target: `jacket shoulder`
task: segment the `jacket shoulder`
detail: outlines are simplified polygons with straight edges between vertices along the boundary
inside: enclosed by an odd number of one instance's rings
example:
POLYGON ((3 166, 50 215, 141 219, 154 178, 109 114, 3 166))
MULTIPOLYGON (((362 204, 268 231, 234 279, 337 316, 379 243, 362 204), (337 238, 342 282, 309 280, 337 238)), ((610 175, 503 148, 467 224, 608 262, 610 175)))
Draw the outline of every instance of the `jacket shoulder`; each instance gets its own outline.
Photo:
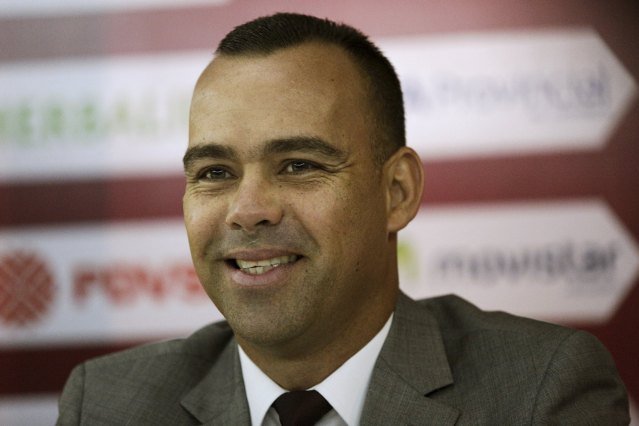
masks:
POLYGON ((58 425, 84 424, 107 425, 124 424, 126 418, 146 419, 144 424, 151 424, 160 417, 167 424, 190 424, 186 412, 180 408, 180 402, 189 391, 201 381, 232 341, 232 332, 225 322, 207 325, 187 338, 143 345, 90 360, 76 367, 71 374, 60 397, 58 425))
POLYGON ((417 302, 436 319, 454 380, 454 385, 439 392, 436 397, 488 417, 486 423, 514 423, 526 419, 543 424, 627 424, 628 403, 624 385, 619 376, 611 356, 598 339, 586 332, 498 311, 484 311, 459 297, 451 295, 422 300, 417 302))
POLYGON ((518 316, 500 311, 485 311, 457 296, 449 295, 417 301, 436 319, 448 358, 454 371, 474 364, 474 371, 487 375, 483 379, 490 381, 506 378, 502 376, 518 371, 521 378, 529 383, 542 381, 545 372, 557 354, 563 350, 595 352, 598 359, 611 363, 611 358, 601 343, 593 336, 586 332, 546 322, 518 316))

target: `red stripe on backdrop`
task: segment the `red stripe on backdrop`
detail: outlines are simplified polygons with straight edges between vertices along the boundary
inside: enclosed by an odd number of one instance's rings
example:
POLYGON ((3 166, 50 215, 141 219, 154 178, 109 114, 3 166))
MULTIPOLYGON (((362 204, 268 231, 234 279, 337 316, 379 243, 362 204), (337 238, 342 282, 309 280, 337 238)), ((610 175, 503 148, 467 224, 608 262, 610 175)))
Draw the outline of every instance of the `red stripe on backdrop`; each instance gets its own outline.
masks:
MULTIPOLYGON (((425 163, 426 174, 425 205, 534 200, 599 197, 608 199, 635 234, 639 234, 634 218, 639 217, 639 199, 636 188, 639 177, 639 168, 635 166, 639 154, 603 156, 596 153, 510 157, 425 163)), ((177 176, 168 176, 150 179, 121 178, 106 180, 41 183, 0 184, 0 227, 146 219, 181 216, 181 200, 184 189, 184 178, 177 176)))
POLYGON ((124 54, 191 49, 213 49, 218 40, 234 26, 258 16, 279 11, 293 11, 329 17, 347 22, 374 36, 385 36, 499 29, 593 25, 614 48, 631 69, 639 68, 639 56, 630 34, 634 33, 639 12, 639 3, 633 0, 614 0, 603 2, 596 0, 566 0, 546 3, 542 6, 536 2, 514 2, 507 0, 461 0, 453 2, 411 2, 354 0, 347 2, 336 0, 297 2, 282 0, 234 0, 220 6, 206 6, 157 10, 145 10, 71 16, 18 18, 0 19, 0 62, 65 57, 124 54), (393 18, 389 19, 391 9, 393 18))
POLYGON ((117 344, 54 349, 50 348, 10 349, 0 350, 0 395, 9 395, 60 392, 72 368, 84 361, 104 354, 121 350, 134 345, 130 344, 117 344))
POLYGON ((636 102, 613 137, 602 151, 565 153, 548 155, 538 154, 504 157, 476 158, 463 160, 429 161, 425 162, 426 181, 424 199, 425 204, 446 204, 505 201, 519 201, 595 197, 606 199, 635 238, 639 240, 639 194, 637 188, 639 181, 639 168, 636 163, 639 158, 639 144, 637 140, 639 133, 639 103, 636 102))
POLYGON ((0 227, 14 226, 62 224, 85 222, 119 221, 123 220, 160 218, 181 216, 181 200, 184 190, 185 179, 180 176, 165 176, 150 178, 118 178, 107 180, 90 180, 59 182, 48 182, 5 184, 0 186, 0 227))
MULTIPOLYGON (((635 164, 639 154, 639 144, 627 139, 627 143, 615 144, 602 153, 596 152, 522 156, 448 161, 425 161, 426 181, 424 200, 425 205, 440 204, 599 197, 607 199, 635 237, 639 236, 639 198, 636 185, 639 180, 639 167, 635 164)), ((180 176, 164 176, 151 178, 116 178, 108 180, 94 180, 6 184, 0 185, 0 227, 156 218, 181 216, 181 200, 184 189, 184 178, 180 176)), ((639 108, 635 108, 635 116, 639 116, 639 108)))

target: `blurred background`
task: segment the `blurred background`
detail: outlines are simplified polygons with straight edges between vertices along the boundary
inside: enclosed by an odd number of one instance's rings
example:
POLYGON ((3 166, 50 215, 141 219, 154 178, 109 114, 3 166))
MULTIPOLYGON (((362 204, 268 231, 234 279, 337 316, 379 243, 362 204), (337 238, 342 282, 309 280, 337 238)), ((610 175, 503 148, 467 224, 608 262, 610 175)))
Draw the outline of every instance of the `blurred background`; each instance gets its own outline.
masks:
POLYGON ((345 22, 367 32, 395 64, 405 92, 409 144, 420 152, 427 172, 422 211, 402 234, 399 250, 402 288, 415 298, 455 292, 486 309, 498 309, 585 329, 599 337, 611 352, 633 399, 639 401, 639 108, 636 95, 639 72, 639 3, 633 0, 564 0, 541 2, 494 0, 431 1, 129 0, 0 0, 0 425, 46 425, 55 422, 57 397, 72 367, 83 360, 143 342, 185 335, 220 316, 201 289, 192 269, 181 216, 182 177, 181 158, 187 143, 188 104, 194 84, 222 36, 235 26, 256 17, 278 11, 298 11, 345 22))

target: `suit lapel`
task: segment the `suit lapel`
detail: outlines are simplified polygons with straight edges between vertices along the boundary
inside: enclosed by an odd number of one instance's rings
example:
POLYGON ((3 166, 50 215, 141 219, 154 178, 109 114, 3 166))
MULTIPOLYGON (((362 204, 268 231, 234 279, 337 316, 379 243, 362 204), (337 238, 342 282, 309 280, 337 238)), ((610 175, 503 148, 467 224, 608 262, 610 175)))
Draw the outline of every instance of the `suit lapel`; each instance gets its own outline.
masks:
POLYGON ((204 425, 250 425, 250 417, 248 403, 246 399, 238 352, 237 345, 233 339, 226 347, 205 377, 188 393, 181 403, 183 407, 204 425))
POLYGON ((453 425, 459 416, 459 410, 431 399, 427 395, 438 389, 451 385, 453 380, 437 321, 427 310, 403 294, 399 295, 391 329, 374 368, 362 416, 362 425, 405 424, 436 425, 453 425))

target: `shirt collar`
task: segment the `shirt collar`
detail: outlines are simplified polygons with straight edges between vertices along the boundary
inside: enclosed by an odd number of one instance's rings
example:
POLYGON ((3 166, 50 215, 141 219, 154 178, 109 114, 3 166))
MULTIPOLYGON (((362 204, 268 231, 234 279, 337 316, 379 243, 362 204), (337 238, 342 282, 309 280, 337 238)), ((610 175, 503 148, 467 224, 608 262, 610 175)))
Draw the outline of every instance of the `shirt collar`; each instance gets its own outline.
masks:
MULTIPOLYGON (((318 385, 311 388, 318 391, 329 402, 340 417, 350 426, 358 425, 362 412, 368 387, 375 363, 390 329, 393 316, 392 313, 384 326, 367 344, 318 385)), ((260 370, 238 345, 242 372, 252 425, 260 426, 269 409, 276 398, 287 391, 281 387, 260 370)))

